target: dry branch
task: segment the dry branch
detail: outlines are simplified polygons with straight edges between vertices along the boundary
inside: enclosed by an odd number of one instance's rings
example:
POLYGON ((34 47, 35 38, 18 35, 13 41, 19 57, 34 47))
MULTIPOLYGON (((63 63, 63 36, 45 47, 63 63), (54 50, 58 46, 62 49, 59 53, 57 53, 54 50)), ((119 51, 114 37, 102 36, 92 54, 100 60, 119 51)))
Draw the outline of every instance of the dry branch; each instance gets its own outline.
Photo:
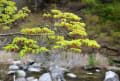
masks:
POLYGON ((17 35, 30 36, 46 36, 51 35, 51 36, 55 34, 26 34, 18 32, 14 33, 10 33, 6 34, 0 34, 0 38, 2 36, 13 36, 17 35))

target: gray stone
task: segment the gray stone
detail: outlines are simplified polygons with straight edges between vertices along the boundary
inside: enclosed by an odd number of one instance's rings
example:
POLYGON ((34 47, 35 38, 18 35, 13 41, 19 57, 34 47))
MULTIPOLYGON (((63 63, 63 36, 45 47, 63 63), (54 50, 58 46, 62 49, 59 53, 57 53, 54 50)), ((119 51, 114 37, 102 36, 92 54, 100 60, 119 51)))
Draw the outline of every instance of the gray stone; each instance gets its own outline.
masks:
POLYGON ((18 67, 22 68, 20 69, 27 70, 28 66, 29 65, 25 65, 23 64, 18 67))
POLYGON ((17 61, 13 61, 13 63, 11 64, 16 65, 21 65, 23 63, 19 60, 17 61))
POLYGON ((24 78, 18 78, 14 81, 28 81, 24 78))
POLYGON ((19 67, 16 65, 10 65, 9 68, 9 70, 19 70, 19 67))
POLYGON ((33 77, 27 77, 27 81, 30 81, 36 79, 33 77))
POLYGON ((49 73, 44 73, 41 77, 40 75, 39 81, 52 81, 51 77, 49 73))
POLYGON ((38 81, 38 79, 36 79, 33 77, 29 77, 28 76, 27 81, 38 81))
POLYGON ((119 81, 119 77, 118 76, 115 72, 109 71, 107 72, 106 72, 104 81, 119 81))
POLYGON ((15 73, 17 73, 17 77, 19 78, 22 78, 26 76, 26 72, 22 70, 19 70, 15 73))
POLYGON ((41 67, 41 63, 35 63, 31 66, 35 68, 40 68, 41 67))

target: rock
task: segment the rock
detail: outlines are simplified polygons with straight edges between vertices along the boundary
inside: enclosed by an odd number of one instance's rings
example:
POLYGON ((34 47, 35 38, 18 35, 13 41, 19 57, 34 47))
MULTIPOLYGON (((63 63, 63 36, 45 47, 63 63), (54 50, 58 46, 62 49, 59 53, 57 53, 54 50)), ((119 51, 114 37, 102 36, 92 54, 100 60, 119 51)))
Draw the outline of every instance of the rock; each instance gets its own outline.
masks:
POLYGON ((13 63, 11 64, 16 65, 21 65, 23 63, 19 60, 17 61, 13 61, 13 63))
POLYGON ((41 63, 35 63, 31 66, 35 68, 40 68, 41 67, 41 63))
POLYGON ((88 75, 92 75, 94 73, 87 73, 88 75))
POLYGON ((28 77, 27 80, 28 81, 34 80, 36 78, 32 77, 28 77))
POLYGON ((27 70, 28 66, 29 65, 25 65, 23 64, 18 67, 22 68, 20 69, 27 70))
POLYGON ((24 78, 18 78, 14 81, 28 81, 24 78))
POLYGON ((38 79, 33 79, 35 80, 31 80, 34 81, 38 81, 38 79))
POLYGON ((25 71, 21 70, 19 70, 15 73, 17 73, 17 77, 22 78, 26 76, 26 75, 25 71))
POLYGON ((19 70, 19 67, 16 65, 11 65, 10 67, 9 65, 9 70, 13 70, 11 71, 15 70, 19 70))
POLYGON ((71 73, 67 73, 67 76, 71 78, 76 78, 77 76, 75 74, 71 73))
POLYGON ((96 72, 100 72, 100 70, 98 69, 96 69, 96 72))
POLYGON ((28 60, 28 65, 31 65, 35 63, 33 60, 28 60))
POLYGON ((106 72, 104 81, 119 81, 119 77, 118 76, 115 72, 109 71, 107 72, 106 72))
POLYGON ((44 73, 41 77, 40 75, 39 81, 52 81, 51 77, 49 73, 44 73))
POLYGON ((38 81, 38 79, 36 79, 33 77, 29 77, 28 76, 27 81, 38 81))
POLYGON ((38 68, 29 67, 28 70, 30 72, 40 72, 42 70, 38 68))
POLYGON ((8 71, 8 75, 12 75, 15 74, 16 71, 8 71))

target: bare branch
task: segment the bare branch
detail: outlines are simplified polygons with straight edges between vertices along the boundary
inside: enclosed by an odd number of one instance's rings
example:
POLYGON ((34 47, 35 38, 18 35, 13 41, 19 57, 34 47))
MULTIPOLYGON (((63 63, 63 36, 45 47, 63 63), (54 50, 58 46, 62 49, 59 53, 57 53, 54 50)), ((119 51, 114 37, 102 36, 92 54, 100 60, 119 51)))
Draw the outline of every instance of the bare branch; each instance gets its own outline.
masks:
POLYGON ((5 34, 0 34, 0 38, 2 36, 12 36, 17 35, 30 36, 46 36, 51 35, 51 36, 56 34, 26 34, 18 32, 15 33, 11 33, 5 34))

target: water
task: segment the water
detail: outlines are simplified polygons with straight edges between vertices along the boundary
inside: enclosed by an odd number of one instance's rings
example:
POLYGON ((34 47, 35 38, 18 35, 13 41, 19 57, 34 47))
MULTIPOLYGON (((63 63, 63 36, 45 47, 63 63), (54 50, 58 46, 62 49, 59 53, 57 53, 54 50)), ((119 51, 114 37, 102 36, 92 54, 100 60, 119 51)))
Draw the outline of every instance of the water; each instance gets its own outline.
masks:
MULTIPOLYGON (((66 76, 65 77, 66 81, 103 81, 104 79, 105 71, 104 70, 98 73, 99 72, 91 71, 86 71, 82 69, 78 68, 74 69, 72 69, 71 72, 77 75, 77 78, 73 79, 66 76), (91 72, 94 74, 92 75, 87 75, 87 73, 89 73, 91 72)), ((0 72, 1 76, 0 74, 0 80, 6 81, 10 80, 8 81, 13 81, 13 77, 12 76, 8 76, 6 73, 6 71, 2 72, 0 72), (1 75, 1 73, 2 73, 2 74, 1 75)), ((41 73, 36 73, 28 74, 27 77, 30 76, 35 76, 33 77, 38 78, 45 72, 41 73)), ((7 70, 8 65, 2 65, 3 68, 3 66, 6 67, 7 70)), ((1 67, 1 66, 0 65, 0 67, 1 67)), ((5 68, 4 69, 5 71, 5 68)))
MULTIPOLYGON (((36 59, 37 62, 45 63, 45 66, 48 66, 49 68, 50 64, 51 63, 57 65, 61 67, 67 68, 71 69, 69 68, 74 68, 70 70, 70 72, 76 74, 77 76, 78 77, 73 79, 71 78, 70 78, 65 75, 65 77, 66 81, 103 81, 104 79, 106 70, 104 70, 104 69, 99 72, 96 72, 96 69, 91 70, 87 71, 81 68, 81 66, 87 65, 88 63, 88 59, 89 59, 88 55, 79 54, 73 53, 67 52, 69 53, 63 52, 59 54, 55 54, 55 55, 53 54, 47 57, 48 56, 44 56, 44 54, 40 55, 36 55, 32 54, 26 56, 22 59, 20 60, 28 61, 26 60, 32 59, 36 59), (92 75, 88 75, 87 73, 93 73, 92 75), (46 61, 46 58, 50 58, 48 59, 46 61)), ((1 64, 0 67, 0 80, 6 81, 10 80, 8 81, 13 81, 13 76, 8 76, 7 74, 8 66, 10 65, 5 64, 1 64)), ((97 65, 98 64, 102 66, 106 66, 107 68, 107 64, 105 65, 106 60, 107 62, 106 58, 100 55, 98 57, 98 54, 96 54, 97 61, 97 65)), ((37 73, 27 74, 27 77, 32 76, 36 77, 34 78, 39 78, 43 73, 47 73, 45 72, 47 71, 41 73, 37 73)), ((4 59, 8 56, 6 52, 4 55, 4 59), (6 53, 7 56, 5 56, 6 53)), ((9 56, 9 59, 12 59, 12 57, 10 58, 9 56)), ((120 73, 120 72, 116 71, 118 72, 119 75, 120 73)), ((10 56, 10 53, 9 54, 10 56)))

